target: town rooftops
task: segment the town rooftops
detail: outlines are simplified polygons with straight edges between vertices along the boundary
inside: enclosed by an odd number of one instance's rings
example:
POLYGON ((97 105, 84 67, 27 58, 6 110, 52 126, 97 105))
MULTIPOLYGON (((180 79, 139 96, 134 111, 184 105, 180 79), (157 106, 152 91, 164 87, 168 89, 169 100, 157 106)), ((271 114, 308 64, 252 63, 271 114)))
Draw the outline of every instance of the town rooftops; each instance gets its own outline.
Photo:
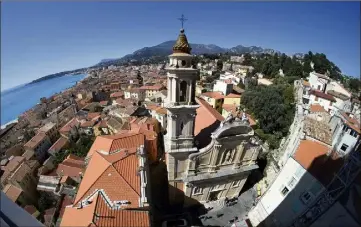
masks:
POLYGON ((330 79, 327 75, 314 72, 311 72, 311 74, 313 74, 320 78, 327 79, 325 80, 330 80, 330 79))
POLYGON ((63 162, 59 164, 56 170, 57 174, 59 175, 73 177, 79 177, 81 172, 83 172, 85 167, 85 163, 84 158, 81 158, 74 155, 70 154, 63 162))
POLYGON ((331 181, 335 173, 339 170, 342 165, 342 160, 334 153, 329 153, 331 149, 330 147, 321 143, 317 141, 307 140, 301 140, 300 144, 293 157, 297 162, 311 174, 320 182, 325 186, 331 181))
POLYGON ((165 88, 164 87, 164 86, 160 84, 154 84, 156 85, 147 86, 143 86, 138 89, 145 90, 154 90, 159 91, 165 88))
POLYGON ((241 95, 236 94, 232 93, 229 94, 223 98, 241 98, 241 95))
POLYGON ((38 132, 42 132, 46 133, 54 127, 56 126, 56 124, 52 122, 48 122, 48 123, 41 127, 38 131, 38 132))
POLYGON ((206 93, 202 93, 201 96, 204 96, 209 98, 220 99, 224 98, 224 97, 221 92, 204 92, 206 93))
POLYGON ((155 110, 157 114, 166 115, 167 113, 167 109, 163 107, 159 107, 155 110))
POLYGON ((197 114, 195 119, 194 134, 196 136, 196 140, 199 141, 199 146, 202 147, 208 144, 210 137, 211 133, 219 126, 220 122, 224 120, 224 117, 216 110, 209 105, 206 101, 202 99, 197 97, 196 101, 200 106, 196 111, 197 114))
POLYGON ((65 133, 69 132, 72 128, 80 125, 79 121, 75 118, 73 118, 65 124, 59 131, 61 133, 65 133))
POLYGON ((48 150, 48 151, 56 153, 58 152, 64 147, 68 144, 68 140, 65 138, 61 136, 48 150))
POLYGON ((358 133, 361 134, 361 129, 360 129, 361 127, 360 122, 359 122, 354 118, 350 117, 347 113, 343 112, 341 114, 342 116, 345 120, 345 122, 347 125, 358 133))
POLYGON ((309 116, 306 117, 304 121, 304 131, 306 135, 312 138, 320 141, 326 144, 332 145, 332 132, 330 127, 328 123, 329 118, 328 114, 323 116, 318 116, 322 119, 315 119, 309 116))
MULTIPOLYGON (((238 112, 238 110, 239 106, 232 104, 223 104, 222 108, 228 112, 228 113, 232 113, 232 116, 236 117, 234 116, 238 115, 242 115, 243 112, 242 111, 238 112)), ((246 116, 247 116, 249 120, 250 126, 252 126, 256 125, 256 123, 254 119, 248 114, 246 112, 246 116)))
POLYGON ((327 93, 328 94, 340 99, 344 101, 349 100, 350 100, 350 97, 349 97, 342 93, 332 90, 328 90, 327 93))
POLYGON ((306 87, 310 87, 310 83, 308 81, 302 80, 302 85, 306 87))
POLYGON ((78 192, 74 201, 74 205, 88 197, 97 190, 102 189, 110 201, 115 201, 126 200, 131 201, 127 208, 134 208, 138 207, 138 201, 141 195, 140 188, 140 177, 137 173, 139 165, 139 161, 136 152, 136 147, 129 149, 123 149, 117 152, 110 153, 106 154, 99 151, 93 153, 90 160, 79 188, 78 192))
POLYGON ((114 135, 107 135, 97 136, 87 155, 87 158, 91 157, 96 151, 98 151, 106 154, 114 152, 120 149, 137 148, 144 144, 144 135, 137 133, 133 133, 129 131, 127 131, 127 133, 118 134, 114 135))
POLYGON ((106 198, 101 192, 97 192, 92 198, 92 202, 88 205, 80 209, 75 207, 67 206, 64 211, 60 225, 62 227, 76 226, 83 227, 94 227, 98 226, 107 227, 146 227, 150 226, 149 214, 147 211, 115 209, 108 206, 109 205, 106 198), (113 217, 110 219, 107 217, 113 217))
POLYGON ((315 113, 320 112, 318 113, 322 112, 326 113, 327 111, 319 104, 313 104, 311 105, 310 106, 310 111, 311 113, 315 113))
POLYGON ((23 190, 11 184, 8 184, 4 187, 3 192, 14 202, 16 202, 20 195, 21 195, 22 191, 23 190))
POLYGON ((32 138, 24 145, 25 149, 27 148, 30 149, 35 149, 39 143, 40 143, 47 137, 45 133, 44 132, 40 132, 32 138))
POLYGON ((310 93, 311 94, 315 95, 317 97, 328 100, 332 102, 336 102, 335 98, 332 95, 326 94, 320 91, 315 90, 311 90, 310 93))
POLYGON ((119 92, 115 92, 110 95, 111 98, 116 98, 124 96, 124 92, 122 91, 117 91, 119 92))

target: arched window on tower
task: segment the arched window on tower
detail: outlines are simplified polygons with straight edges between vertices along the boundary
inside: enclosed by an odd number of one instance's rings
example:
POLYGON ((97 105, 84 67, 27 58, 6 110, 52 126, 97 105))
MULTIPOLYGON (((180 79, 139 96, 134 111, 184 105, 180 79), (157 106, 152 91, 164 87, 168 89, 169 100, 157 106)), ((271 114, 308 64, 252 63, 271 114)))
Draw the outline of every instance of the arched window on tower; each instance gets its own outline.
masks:
POLYGON ((180 102, 185 102, 186 100, 187 87, 187 83, 186 81, 182 81, 180 84, 180 102))
POLYGON ((179 135, 183 135, 183 133, 184 123, 182 122, 181 121, 179 131, 179 135))

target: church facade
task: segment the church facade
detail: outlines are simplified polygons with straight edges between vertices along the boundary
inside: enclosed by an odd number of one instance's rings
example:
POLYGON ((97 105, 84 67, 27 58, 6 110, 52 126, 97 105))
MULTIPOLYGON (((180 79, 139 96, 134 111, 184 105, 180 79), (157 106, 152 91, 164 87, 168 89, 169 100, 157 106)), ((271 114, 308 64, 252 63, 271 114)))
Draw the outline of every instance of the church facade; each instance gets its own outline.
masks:
POLYGON ((211 118, 213 113, 205 101, 195 97, 196 82, 199 78, 199 70, 192 65, 191 49, 183 28, 173 48, 173 53, 169 57, 169 62, 166 68, 167 72, 168 92, 165 107, 167 111, 167 132, 165 136, 165 157, 167 166, 169 186, 169 196, 172 203, 178 203, 182 202, 186 205, 215 201, 238 196, 251 171, 258 168, 256 160, 261 148, 258 139, 254 134, 254 130, 250 126, 248 119, 244 113, 233 114, 225 119, 221 116, 215 116, 218 120, 212 123, 206 123, 205 118, 211 118), (207 145, 201 147, 199 141, 195 141, 195 133, 197 124, 202 124, 204 137, 201 142, 209 141, 207 145), (200 111, 201 107, 209 110, 209 114, 203 114, 207 111, 200 111), (207 129, 211 129, 210 133, 206 134, 207 129), (202 116, 196 115, 201 112, 202 116))

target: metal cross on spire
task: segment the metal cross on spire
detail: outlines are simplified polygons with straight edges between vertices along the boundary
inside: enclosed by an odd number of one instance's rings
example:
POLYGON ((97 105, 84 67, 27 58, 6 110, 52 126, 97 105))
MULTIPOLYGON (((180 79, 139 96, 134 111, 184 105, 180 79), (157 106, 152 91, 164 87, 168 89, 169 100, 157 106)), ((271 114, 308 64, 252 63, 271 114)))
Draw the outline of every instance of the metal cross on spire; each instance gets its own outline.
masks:
POLYGON ((188 19, 185 18, 183 14, 180 16, 182 17, 177 19, 181 21, 181 24, 183 30, 184 22, 188 20, 188 19))

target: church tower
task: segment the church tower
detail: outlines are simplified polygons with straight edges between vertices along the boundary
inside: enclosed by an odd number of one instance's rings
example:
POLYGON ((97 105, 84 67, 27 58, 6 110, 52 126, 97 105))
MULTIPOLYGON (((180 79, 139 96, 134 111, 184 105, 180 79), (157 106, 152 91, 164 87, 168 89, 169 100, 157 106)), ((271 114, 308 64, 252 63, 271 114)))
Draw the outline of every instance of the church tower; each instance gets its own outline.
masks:
POLYGON ((173 47, 173 52, 169 57, 169 62, 167 68, 166 67, 167 72, 168 92, 165 107, 167 110, 167 132, 165 136, 165 147, 168 175, 168 179, 171 184, 181 180, 186 168, 189 154, 196 152, 198 150, 194 145, 194 129, 196 113, 196 109, 200 106, 195 101, 195 94, 196 82, 199 78, 199 70, 192 65, 192 60, 191 49, 183 29, 182 28, 176 42, 173 47))

